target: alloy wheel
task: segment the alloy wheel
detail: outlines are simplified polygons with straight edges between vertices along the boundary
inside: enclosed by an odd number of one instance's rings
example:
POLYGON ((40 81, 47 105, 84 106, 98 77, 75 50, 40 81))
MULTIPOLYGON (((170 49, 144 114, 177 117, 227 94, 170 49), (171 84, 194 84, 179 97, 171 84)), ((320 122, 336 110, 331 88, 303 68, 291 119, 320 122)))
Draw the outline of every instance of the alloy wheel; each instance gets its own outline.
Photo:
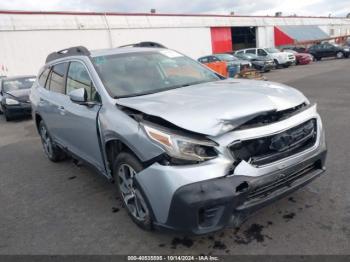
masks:
POLYGON ((134 177, 136 176, 136 172, 130 165, 126 164, 122 164, 119 168, 118 173, 118 180, 119 186, 124 203, 133 217, 140 221, 144 221, 148 217, 149 213, 146 203, 139 190, 135 187, 134 182, 134 177))
POLYGON ((45 126, 41 126, 40 130, 40 134, 43 146, 44 152, 49 156, 47 157, 51 158, 53 153, 53 148, 51 139, 49 135, 45 126))
POLYGON ((337 58, 343 58, 343 56, 344 56, 342 52, 338 52, 336 55, 337 58))

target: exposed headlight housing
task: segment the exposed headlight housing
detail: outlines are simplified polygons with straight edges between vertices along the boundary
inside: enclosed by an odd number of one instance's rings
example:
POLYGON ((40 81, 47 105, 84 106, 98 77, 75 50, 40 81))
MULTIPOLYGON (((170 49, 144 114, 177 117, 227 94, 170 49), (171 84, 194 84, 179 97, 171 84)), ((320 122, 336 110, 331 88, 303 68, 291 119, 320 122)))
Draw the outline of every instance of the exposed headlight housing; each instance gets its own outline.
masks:
POLYGON ((168 155, 174 158, 178 159, 194 161, 202 162, 203 161, 215 158, 217 155, 215 148, 216 144, 212 141, 206 140, 199 140, 182 136, 157 128, 153 127, 143 124, 144 129, 149 138, 156 142, 163 148, 164 148, 168 155))
POLYGON ((10 98, 6 98, 5 100, 5 104, 8 105, 17 105, 20 103, 18 101, 10 98))

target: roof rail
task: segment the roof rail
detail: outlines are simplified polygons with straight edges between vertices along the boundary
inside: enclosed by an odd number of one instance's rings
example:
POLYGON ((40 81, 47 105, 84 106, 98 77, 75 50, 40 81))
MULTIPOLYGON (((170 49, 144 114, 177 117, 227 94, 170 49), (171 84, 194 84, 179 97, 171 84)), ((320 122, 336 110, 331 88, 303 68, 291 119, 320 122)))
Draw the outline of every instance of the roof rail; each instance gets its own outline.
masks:
POLYGON ((46 63, 47 63, 60 58, 72 56, 90 56, 91 53, 90 52, 86 47, 82 46, 75 46, 77 47, 72 47, 55 52, 52 53, 48 55, 46 59, 46 63))
POLYGON ((162 48, 166 48, 165 46, 156 42, 146 41, 147 42, 142 42, 138 43, 125 45, 121 46, 119 46, 119 48, 128 47, 147 47, 162 48))

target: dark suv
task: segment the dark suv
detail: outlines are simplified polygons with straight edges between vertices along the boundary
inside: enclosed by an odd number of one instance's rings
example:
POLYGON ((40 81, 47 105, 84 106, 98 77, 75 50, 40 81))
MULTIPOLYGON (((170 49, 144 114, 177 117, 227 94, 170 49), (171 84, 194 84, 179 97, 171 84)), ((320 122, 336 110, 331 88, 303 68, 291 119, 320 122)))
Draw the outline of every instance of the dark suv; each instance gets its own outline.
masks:
POLYGON ((326 43, 322 43, 324 44, 318 44, 311 46, 308 50, 309 53, 313 55, 316 60, 320 60, 325 57, 333 57, 340 58, 349 57, 349 55, 350 51, 348 47, 344 47, 334 44, 326 43))

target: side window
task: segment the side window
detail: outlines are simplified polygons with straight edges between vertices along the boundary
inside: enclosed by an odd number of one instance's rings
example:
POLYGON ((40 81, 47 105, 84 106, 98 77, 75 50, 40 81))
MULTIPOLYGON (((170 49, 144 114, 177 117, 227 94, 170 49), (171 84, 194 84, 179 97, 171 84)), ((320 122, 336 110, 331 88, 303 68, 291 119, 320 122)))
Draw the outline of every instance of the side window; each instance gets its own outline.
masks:
POLYGON ((214 62, 221 61, 216 57, 214 56, 210 56, 210 58, 209 62, 214 62))
POLYGON ((256 50, 254 49, 249 49, 245 51, 247 52, 245 53, 256 54, 256 50))
POLYGON ((50 68, 46 68, 42 73, 39 78, 39 80, 38 80, 41 87, 45 88, 46 81, 48 77, 50 70, 50 68))
POLYGON ((258 56, 267 56, 266 50, 265 52, 263 49, 262 49, 258 49, 258 56))
POLYGON ((66 94, 68 94, 72 91, 76 89, 82 88, 86 89, 87 93, 87 100, 90 101, 96 100, 96 91, 94 87, 91 79, 88 73, 88 72, 83 64, 79 62, 71 62, 69 68, 67 76, 67 83, 66 94))
POLYGON ((200 58, 199 61, 202 63, 208 63, 208 57, 202 57, 204 58, 200 58))
POLYGON ((245 52, 243 51, 238 51, 235 53, 239 54, 243 54, 245 52))
POLYGON ((46 88, 49 88, 50 90, 51 91, 63 94, 65 93, 65 85, 64 78, 67 68, 67 64, 69 63, 61 63, 53 66, 51 71, 49 81, 48 79, 48 84, 46 84, 46 88))

